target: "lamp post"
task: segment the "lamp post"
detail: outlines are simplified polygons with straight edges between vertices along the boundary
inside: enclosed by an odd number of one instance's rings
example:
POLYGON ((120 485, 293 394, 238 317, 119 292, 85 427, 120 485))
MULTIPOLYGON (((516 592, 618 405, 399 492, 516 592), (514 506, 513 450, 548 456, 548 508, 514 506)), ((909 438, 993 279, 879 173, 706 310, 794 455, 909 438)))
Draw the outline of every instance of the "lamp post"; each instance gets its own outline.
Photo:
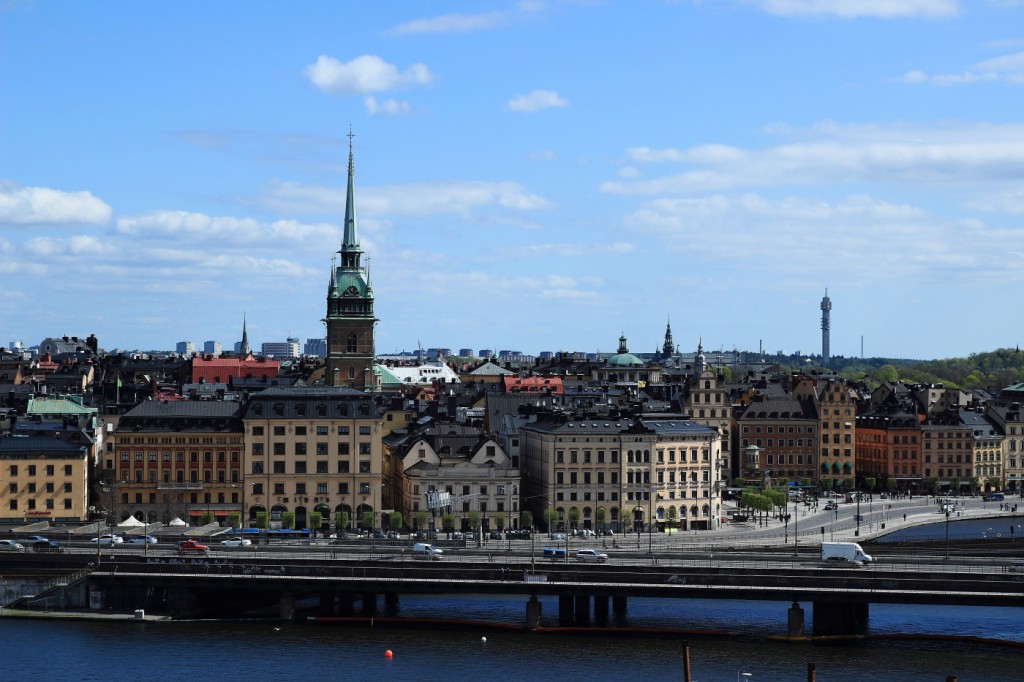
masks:
POLYGON ((798 552, 798 527, 799 505, 799 501, 795 501, 794 504, 794 556, 797 556, 798 552))
POLYGON ((856 527, 855 536, 859 537, 860 533, 860 524, 861 520, 860 507, 860 492, 858 491, 854 494, 856 494, 856 500, 857 504, 856 511, 856 521, 857 525, 856 527))
POLYGON ((947 507, 945 514, 945 559, 949 559, 949 521, 951 513, 947 507))

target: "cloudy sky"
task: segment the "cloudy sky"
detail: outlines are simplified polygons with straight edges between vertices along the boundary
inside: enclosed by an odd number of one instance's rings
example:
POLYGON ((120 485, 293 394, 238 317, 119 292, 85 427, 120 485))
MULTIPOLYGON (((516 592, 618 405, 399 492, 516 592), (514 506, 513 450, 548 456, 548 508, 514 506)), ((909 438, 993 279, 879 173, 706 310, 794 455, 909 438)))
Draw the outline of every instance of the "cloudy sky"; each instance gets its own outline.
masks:
POLYGON ((481 349, 613 351, 622 332, 635 353, 658 349, 669 318, 679 346, 820 353, 819 303, 827 287, 833 303, 832 354, 880 356, 927 358, 956 356, 1024 343, 1024 2, 1013 0, 578 0, 349 3, 330 2, 104 3, 6 0, 0 4, 0 343, 95 333, 104 348, 172 349, 180 340, 219 340, 228 348, 239 339, 244 313, 253 343, 322 336, 331 255, 340 245, 349 125, 354 134, 359 229, 376 295, 378 353, 436 346, 481 349))

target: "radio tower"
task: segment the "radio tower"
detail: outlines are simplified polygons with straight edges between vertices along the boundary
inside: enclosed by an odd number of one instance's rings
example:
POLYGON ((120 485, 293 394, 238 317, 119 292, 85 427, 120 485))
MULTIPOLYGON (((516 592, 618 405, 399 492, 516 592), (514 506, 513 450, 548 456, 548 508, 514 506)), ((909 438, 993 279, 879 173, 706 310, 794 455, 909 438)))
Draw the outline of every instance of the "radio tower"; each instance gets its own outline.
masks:
POLYGON ((822 335, 822 367, 828 367, 830 363, 830 350, 829 345, 830 323, 830 313, 832 306, 826 287, 825 295, 822 300, 820 306, 822 313, 821 323, 822 335))

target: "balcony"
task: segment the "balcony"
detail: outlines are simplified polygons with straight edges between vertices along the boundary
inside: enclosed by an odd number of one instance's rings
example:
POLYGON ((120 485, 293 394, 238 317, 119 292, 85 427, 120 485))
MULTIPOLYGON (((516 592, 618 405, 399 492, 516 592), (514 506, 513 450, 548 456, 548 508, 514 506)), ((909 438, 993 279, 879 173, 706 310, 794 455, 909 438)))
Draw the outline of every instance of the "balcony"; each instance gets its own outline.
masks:
POLYGON ((196 482, 159 482, 157 488, 159 490, 202 490, 204 484, 196 482))

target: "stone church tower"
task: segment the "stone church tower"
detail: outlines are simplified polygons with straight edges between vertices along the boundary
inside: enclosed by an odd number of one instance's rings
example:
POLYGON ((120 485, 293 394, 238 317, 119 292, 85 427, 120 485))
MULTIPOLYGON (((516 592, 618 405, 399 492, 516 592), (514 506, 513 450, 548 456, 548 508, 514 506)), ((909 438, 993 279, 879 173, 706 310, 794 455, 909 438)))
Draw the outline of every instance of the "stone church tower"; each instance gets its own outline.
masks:
POLYGON ((332 273, 328 288, 326 325, 327 349, 325 384, 333 386, 348 386, 362 391, 374 387, 373 368, 375 355, 374 326, 378 320, 374 317, 372 289, 367 272, 361 263, 362 255, 358 239, 354 191, 354 167, 352 147, 353 134, 349 131, 348 181, 343 235, 341 248, 332 264, 332 273))

